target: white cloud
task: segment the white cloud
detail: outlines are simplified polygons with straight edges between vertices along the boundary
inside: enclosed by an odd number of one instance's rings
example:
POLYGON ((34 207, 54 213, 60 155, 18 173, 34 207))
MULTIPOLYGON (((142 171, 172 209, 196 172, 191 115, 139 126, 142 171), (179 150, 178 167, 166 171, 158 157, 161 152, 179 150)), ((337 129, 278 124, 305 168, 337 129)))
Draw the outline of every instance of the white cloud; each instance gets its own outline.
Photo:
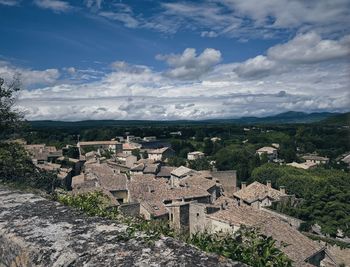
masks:
POLYGON ((103 0, 86 0, 85 2, 87 7, 92 8, 100 9, 102 6, 103 0))
MULTIPOLYGON (((100 6, 97 10, 102 10, 98 14, 112 20, 118 21, 131 28, 146 28, 168 34, 173 34, 181 30, 189 30, 193 32, 197 32, 200 36, 213 38, 219 36, 238 38, 245 40, 257 38, 272 38, 281 34, 285 34, 286 30, 291 33, 300 32, 307 32, 314 31, 324 36, 338 37, 346 33, 350 33, 350 29, 346 26, 350 24, 350 8, 348 0, 335 0, 331 1, 325 0, 314 1, 302 0, 293 1, 289 0, 266 0, 262 1, 250 0, 208 0, 199 2, 188 2, 184 1, 160 3, 158 8, 152 13, 135 13, 130 6, 120 3, 115 3, 111 4, 112 8, 104 9, 100 6)), ((90 6, 96 7, 94 0, 87 0, 90 6)))
POLYGON ((336 0, 332 1, 324 0, 314 1, 302 0, 298 1, 282 0, 267 0, 263 1, 247 0, 243 1, 237 0, 218 0, 218 2, 222 3, 232 10, 233 13, 242 18, 246 17, 252 19, 257 27, 266 27, 278 29, 286 29, 307 27, 308 30, 314 29, 323 32, 335 31, 344 30, 349 23, 350 13, 349 3, 348 0, 336 0))
POLYGON ((249 59, 242 63, 237 66, 234 70, 239 76, 243 77, 256 78, 260 78, 270 74, 276 67, 276 62, 270 60, 265 56, 259 55, 259 56, 249 59))
POLYGON ((16 6, 20 4, 21 0, 0 0, 0 5, 12 6, 16 6))
POLYGON ((195 49, 191 48, 186 48, 182 54, 158 55, 155 57, 159 60, 164 60, 172 69, 166 72, 166 75, 173 78, 182 79, 196 79, 211 70, 210 69, 221 61, 221 55, 220 51, 210 48, 205 49, 202 53, 197 56, 195 49))
POLYGON ((69 3, 64 1, 58 0, 34 0, 34 4, 41 8, 45 9, 49 9, 55 12, 65 12, 69 11, 72 7, 69 3))
POLYGON ((212 31, 204 31, 202 32, 201 33, 201 37, 203 37, 214 38, 218 36, 218 34, 216 32, 212 31))
POLYGON ((123 23, 124 25, 125 26, 131 28, 136 28, 139 24, 139 23, 131 14, 125 13, 113 12, 103 11, 105 12, 100 12, 99 15, 105 17, 109 19, 115 20, 123 23))
POLYGON ((260 55, 249 59, 237 65, 233 69, 236 74, 243 78, 256 79, 271 75, 274 75, 284 73, 296 68, 296 65, 310 64, 311 65, 320 64, 324 62, 329 64, 334 61, 341 60, 345 61, 350 59, 350 37, 349 35, 336 40, 322 39, 319 35, 314 32, 309 32, 311 33, 300 34, 284 44, 279 44, 267 49, 267 56, 260 55))
POLYGON ((304 34, 300 34, 295 37, 290 41, 284 44, 277 45, 269 49, 267 53, 268 57, 275 60, 296 63, 312 63, 333 60, 339 59, 343 59, 350 56, 350 35, 344 37, 339 40, 322 40, 320 35, 314 32, 304 34))
POLYGON ((225 118, 247 116, 261 116, 274 114, 290 110, 297 110, 310 112, 317 111, 348 111, 350 103, 348 69, 349 65, 345 62, 321 63, 314 65, 295 65, 289 71, 265 76, 258 80, 253 80, 238 76, 232 71, 239 63, 224 64, 218 65, 200 80, 192 81, 180 81, 163 75, 145 66, 136 66, 118 62, 114 70, 96 81, 76 84, 63 83, 34 90, 22 90, 18 103, 26 110, 27 119, 59 119, 70 120, 93 119, 151 119, 155 120, 176 119, 198 119, 225 118))
POLYGON ((6 80, 10 80, 16 75, 20 75, 21 83, 26 87, 36 86, 41 85, 48 85, 52 84, 56 82, 60 76, 60 72, 56 69, 36 70, 21 68, 16 67, 7 62, 0 61, 0 76, 5 78, 6 80))

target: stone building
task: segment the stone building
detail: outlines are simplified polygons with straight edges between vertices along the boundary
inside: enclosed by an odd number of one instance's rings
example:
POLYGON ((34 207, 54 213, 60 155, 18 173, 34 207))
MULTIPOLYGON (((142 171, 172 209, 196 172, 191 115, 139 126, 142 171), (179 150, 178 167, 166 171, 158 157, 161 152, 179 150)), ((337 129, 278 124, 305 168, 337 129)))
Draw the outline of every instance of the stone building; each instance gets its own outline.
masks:
POLYGON ((273 201, 279 201, 283 197, 289 196, 285 192, 285 188, 281 186, 279 191, 271 187, 271 183, 269 180, 266 185, 260 183, 255 181, 251 185, 246 186, 245 182, 242 182, 242 188, 238 191, 233 194, 233 197, 242 205, 248 205, 258 209, 262 207, 269 206, 271 205, 273 201))
POLYGON ((117 162, 123 165, 124 165, 128 168, 132 168, 137 161, 137 157, 136 156, 124 153, 118 153, 115 158, 117 162))
POLYGON ((224 197, 220 199, 213 205, 209 206, 201 203, 191 203, 189 210, 190 217, 189 221, 191 233, 207 231, 212 233, 217 232, 223 232, 234 233, 241 228, 242 225, 255 228, 264 235, 272 237, 276 242, 276 246, 288 256, 293 262, 293 266, 323 266, 322 263, 325 259, 333 264, 326 266, 336 266, 336 264, 332 259, 325 247, 305 236, 296 229, 280 218, 262 210, 257 210, 250 206, 244 205, 240 205, 231 199, 224 197))
POLYGON ((152 175, 133 175, 128 183, 129 197, 130 202, 140 202, 140 214, 147 219, 164 219, 169 220, 171 225, 177 229, 185 229, 189 227, 188 222, 189 224, 189 202, 196 201, 200 203, 211 203, 217 199, 217 197, 221 195, 221 186, 215 180, 209 179, 202 175, 198 174, 193 176, 185 178, 176 186, 171 186, 169 179, 159 177, 157 178, 152 175))
POLYGON ((173 186, 178 186, 181 180, 182 179, 195 173, 197 172, 192 169, 188 168, 184 166, 181 166, 171 171, 171 179, 170 177, 171 185, 173 186))
POLYGON ((212 171, 210 174, 211 176, 221 184, 223 190, 223 194, 228 197, 233 197, 233 195, 237 190, 237 174, 235 170, 229 170, 227 171, 212 171))
POLYGON ((49 162, 53 162, 58 158, 62 156, 62 150, 57 150, 56 147, 52 146, 46 146, 46 144, 33 144, 29 145, 25 145, 24 147, 25 149, 28 153, 32 160, 34 164, 43 164, 49 162))
POLYGON ((148 153, 148 157, 150 160, 157 161, 163 161, 169 158, 174 156, 175 154, 174 150, 168 147, 163 147, 165 148, 161 148, 153 150, 149 150, 148 153))
POLYGON ((92 149, 96 151, 101 150, 108 150, 114 153, 117 153, 122 152, 122 145, 121 143, 117 141, 112 140, 110 141, 92 141, 78 142, 77 145, 80 155, 85 154, 84 148, 94 148, 92 149))
POLYGON ((129 202, 129 197, 127 185, 128 180, 126 175, 118 172, 114 169, 110 167, 105 163, 101 164, 96 163, 86 164, 85 168, 84 173, 81 174, 72 178, 72 187, 74 193, 82 193, 94 191, 103 191, 112 201, 118 205, 129 202))
POLYGON ((122 145, 122 149, 124 154, 132 155, 134 151, 136 151, 140 149, 141 149, 142 146, 140 144, 134 143, 123 143, 122 145))
POLYGON ((319 156, 316 154, 307 154, 309 155, 305 155, 302 157, 306 162, 307 163, 315 163, 319 165, 322 164, 328 164, 329 162, 329 158, 325 157, 319 156))
POLYGON ((257 150, 256 152, 260 157, 264 154, 266 154, 269 161, 272 161, 278 158, 278 152, 277 148, 273 147, 271 147, 265 146, 267 147, 263 147, 257 150))

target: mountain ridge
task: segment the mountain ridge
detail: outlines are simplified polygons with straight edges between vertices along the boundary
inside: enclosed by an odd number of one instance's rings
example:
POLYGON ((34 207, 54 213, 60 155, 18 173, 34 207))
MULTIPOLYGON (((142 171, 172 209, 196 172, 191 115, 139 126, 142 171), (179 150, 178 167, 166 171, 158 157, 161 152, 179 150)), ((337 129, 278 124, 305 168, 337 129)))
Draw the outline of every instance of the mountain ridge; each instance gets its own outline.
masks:
POLYGON ((312 123, 321 122, 328 119, 337 121, 336 117, 339 116, 347 117, 349 113, 316 112, 310 113, 295 111, 288 111, 274 115, 262 117, 255 117, 253 116, 237 118, 193 120, 166 120, 168 121, 160 120, 92 120, 70 121, 41 120, 27 121, 34 127, 47 127, 54 126, 58 127, 75 126, 84 126, 88 127, 95 126, 109 126, 128 125, 151 124, 199 124, 208 123, 212 124, 219 123, 248 124, 279 124, 302 123, 312 123))

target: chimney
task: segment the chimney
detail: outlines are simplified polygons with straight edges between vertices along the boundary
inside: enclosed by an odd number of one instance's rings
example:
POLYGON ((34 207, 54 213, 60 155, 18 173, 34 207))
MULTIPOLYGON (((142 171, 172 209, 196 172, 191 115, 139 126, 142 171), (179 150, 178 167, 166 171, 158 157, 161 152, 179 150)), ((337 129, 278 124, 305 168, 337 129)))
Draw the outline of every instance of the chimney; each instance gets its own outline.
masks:
POLYGON ((271 180, 267 180, 266 184, 267 186, 267 187, 271 188, 271 180))
POLYGON ((279 189, 280 192, 284 194, 286 194, 285 187, 286 186, 280 186, 279 189))
POLYGON ((241 182, 241 189, 247 188, 246 187, 246 182, 241 182))

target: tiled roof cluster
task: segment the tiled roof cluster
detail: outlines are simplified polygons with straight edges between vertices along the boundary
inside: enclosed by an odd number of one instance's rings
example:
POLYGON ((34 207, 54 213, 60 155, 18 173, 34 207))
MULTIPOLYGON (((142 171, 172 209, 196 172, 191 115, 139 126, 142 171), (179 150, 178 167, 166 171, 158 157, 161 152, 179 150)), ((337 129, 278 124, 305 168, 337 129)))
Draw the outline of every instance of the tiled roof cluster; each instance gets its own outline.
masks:
POLYGON ((28 152, 30 156, 33 160, 42 160, 47 161, 49 156, 54 157, 58 157, 62 156, 62 152, 61 150, 57 150, 56 147, 52 146, 47 146, 44 144, 33 144, 31 145, 25 145, 25 148, 28 152))
POLYGON ((162 148, 151 150, 148 151, 148 154, 162 154, 169 149, 171 148, 168 147, 164 147, 162 148))
POLYGON ((258 228, 260 232, 267 236, 271 236, 276 240, 276 244, 290 259, 294 261, 293 266, 308 266, 305 260, 316 253, 324 249, 322 246, 308 238, 280 218, 264 211, 255 209, 249 206, 230 204, 227 209, 221 210, 212 214, 208 215, 211 218, 229 223, 232 225, 238 226, 243 225, 258 228))
POLYGON ((86 166, 85 172, 90 175, 95 177, 101 187, 107 190, 112 191, 127 190, 127 178, 125 174, 118 173, 114 170, 104 163, 105 164, 90 164, 86 166))
POLYGON ((171 173, 175 168, 176 167, 162 166, 161 166, 159 171, 156 175, 156 177, 170 178, 171 174, 171 173))
POLYGON ((142 203, 146 202, 148 205, 153 207, 152 212, 153 210, 155 216, 160 216, 169 212, 166 210, 164 202, 169 201, 177 201, 188 200, 203 197, 209 197, 210 195, 207 190, 216 185, 215 181, 207 179, 200 175, 185 178, 181 183, 179 187, 171 187, 168 179, 160 178, 155 178, 154 175, 134 175, 128 183, 129 196, 132 201, 137 201, 142 203))
POLYGON ((182 177, 187 175, 195 171, 191 169, 184 166, 181 166, 175 169, 171 172, 171 175, 173 175, 177 177, 182 177))
POLYGON ((286 194, 280 191, 268 186, 255 181, 251 184, 244 188, 234 193, 234 197, 236 197, 243 200, 248 203, 250 203, 254 202, 258 200, 262 200, 268 197, 273 200, 277 200, 282 196, 286 196, 286 194))

